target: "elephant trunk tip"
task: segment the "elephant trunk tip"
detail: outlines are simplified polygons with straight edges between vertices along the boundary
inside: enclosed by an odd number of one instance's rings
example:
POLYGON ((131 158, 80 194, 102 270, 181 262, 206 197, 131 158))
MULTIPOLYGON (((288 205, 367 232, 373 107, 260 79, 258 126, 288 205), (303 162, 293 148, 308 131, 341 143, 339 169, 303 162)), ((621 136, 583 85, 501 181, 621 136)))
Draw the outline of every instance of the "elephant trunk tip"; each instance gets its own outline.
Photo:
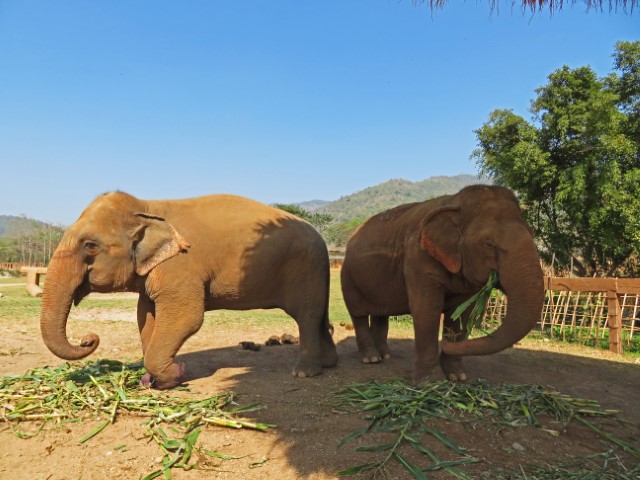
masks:
POLYGON ((94 333, 90 333, 83 336, 80 341, 79 345, 73 345, 68 342, 60 344, 60 342, 48 342, 46 336, 44 337, 45 343, 51 352, 58 357, 70 361, 83 359, 93 353, 98 347, 100 343, 100 337, 94 333))
POLYGON ((99 345, 100 341, 99 336, 93 333, 89 333, 82 337, 80 344, 81 347, 86 348, 90 348, 92 353, 99 345))
POLYGON ((462 342, 452 342, 443 338, 441 342, 441 350, 443 354, 454 356, 481 355, 491 355, 511 346, 513 344, 505 344, 501 342, 497 342, 492 339, 491 335, 477 339, 469 340, 462 342))

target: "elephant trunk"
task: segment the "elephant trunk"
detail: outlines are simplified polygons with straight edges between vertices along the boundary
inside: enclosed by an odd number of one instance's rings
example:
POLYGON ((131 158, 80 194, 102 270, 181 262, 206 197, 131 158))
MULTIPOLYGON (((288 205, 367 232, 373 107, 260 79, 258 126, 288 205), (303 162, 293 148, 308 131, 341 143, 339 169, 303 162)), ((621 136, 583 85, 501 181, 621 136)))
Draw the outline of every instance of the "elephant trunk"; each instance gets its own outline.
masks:
POLYGON ((99 338, 95 333, 88 334, 83 337, 79 346, 70 344, 66 334, 66 324, 75 292, 82 282, 86 271, 86 266, 73 253, 62 250, 55 253, 48 267, 42 299, 42 304, 40 321, 41 333, 44 341, 49 350, 57 356, 66 360, 76 360, 86 357, 98 348, 99 338))
POLYGON ((519 252, 516 258, 508 258, 502 259, 498 273, 501 287, 508 299, 507 314, 501 325, 492 333, 483 337, 457 342, 442 341, 442 352, 448 355, 482 355, 493 354, 511 346, 528 334, 540 319, 544 300, 544 281, 535 246, 530 238, 521 240, 525 244, 514 250, 519 252))

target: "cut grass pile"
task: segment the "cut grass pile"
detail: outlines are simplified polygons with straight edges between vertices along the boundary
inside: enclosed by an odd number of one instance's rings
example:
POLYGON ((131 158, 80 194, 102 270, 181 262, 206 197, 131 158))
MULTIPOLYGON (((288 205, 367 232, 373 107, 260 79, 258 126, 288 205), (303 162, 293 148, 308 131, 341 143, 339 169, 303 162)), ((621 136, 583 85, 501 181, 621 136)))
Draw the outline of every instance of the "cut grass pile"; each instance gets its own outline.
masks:
POLYGON ((482 479, 499 480, 618 480, 636 480, 640 478, 640 462, 628 468, 623 462, 621 458, 611 450, 599 454, 583 456, 569 463, 557 465, 533 466, 521 467, 512 471, 505 471, 501 469, 496 469, 481 477, 482 479))
MULTIPOLYGON (((78 441, 82 444, 98 434, 120 415, 134 415, 150 418, 146 424, 147 436, 156 442, 164 454, 162 468, 146 476, 143 480, 150 480, 162 475, 167 479, 171 478, 171 468, 197 468, 197 464, 190 462, 202 426, 213 425, 237 429, 243 428, 261 431, 265 431, 276 426, 249 421, 237 416, 263 408, 257 404, 241 407, 235 403, 235 395, 231 392, 203 399, 180 398, 138 386, 140 378, 145 372, 141 365, 128 364, 113 360, 99 360, 94 362, 78 363, 64 363, 57 367, 43 367, 30 370, 26 375, 0 377, 0 421, 6 422, 15 434, 22 438, 28 438, 38 434, 45 426, 66 421, 78 421, 98 419, 100 423, 94 430, 78 441), (170 438, 161 426, 171 423, 179 428, 179 438, 170 438), (27 421, 30 431, 22 428, 27 421)), ((203 451, 205 455, 226 459, 224 455, 215 452, 203 451)))
MULTIPOLYGON (((615 411, 602 409, 596 401, 568 397, 551 388, 538 385, 495 385, 482 381, 466 384, 456 384, 446 381, 434 382, 415 387, 400 381, 390 381, 385 383, 372 382, 348 386, 336 394, 336 408, 353 408, 366 415, 369 422, 366 427, 343 438, 341 445, 370 434, 390 434, 393 440, 384 444, 360 446, 355 450, 367 452, 379 452, 382 458, 378 461, 367 463, 340 471, 338 475, 353 475, 368 472, 373 476, 383 473, 391 462, 397 462, 416 479, 427 479, 426 472, 442 470, 457 478, 466 479, 472 478, 459 466, 480 462, 470 451, 455 442, 430 424, 432 420, 439 419, 455 421, 463 417, 485 417, 495 423, 513 427, 531 425, 556 436, 561 432, 543 426, 538 417, 544 415, 554 418, 564 428, 572 421, 576 421, 590 428, 631 456, 640 457, 640 444, 627 442, 603 430, 586 417, 613 416, 615 411), (434 438, 452 452, 453 459, 441 459, 421 441, 423 436, 434 438), (432 464, 423 469, 411 462, 403 452, 407 446, 432 464)), ((551 478, 551 477, 524 476, 518 478, 551 478)))

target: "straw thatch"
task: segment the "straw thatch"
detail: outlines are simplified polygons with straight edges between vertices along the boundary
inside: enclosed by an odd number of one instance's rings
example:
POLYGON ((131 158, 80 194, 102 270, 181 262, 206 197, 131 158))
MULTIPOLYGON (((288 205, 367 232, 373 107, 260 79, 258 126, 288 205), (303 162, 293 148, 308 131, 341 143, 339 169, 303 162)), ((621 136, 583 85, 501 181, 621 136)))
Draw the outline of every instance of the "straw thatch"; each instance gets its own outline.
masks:
MULTIPOLYGON (((501 5, 500 0, 487 0, 492 11, 499 11, 501 7, 507 6, 513 9, 520 9, 524 12, 534 12, 546 10, 550 12, 561 11, 565 6, 570 8, 580 6, 584 7, 587 11, 609 12, 609 13, 621 11, 628 13, 632 13, 638 6, 639 0, 584 0, 580 1, 576 0, 565 1, 561 0, 523 0, 519 2, 512 0, 501 5)), ((444 8, 447 4, 447 0, 412 0, 416 4, 421 4, 428 3, 432 10, 444 8)))

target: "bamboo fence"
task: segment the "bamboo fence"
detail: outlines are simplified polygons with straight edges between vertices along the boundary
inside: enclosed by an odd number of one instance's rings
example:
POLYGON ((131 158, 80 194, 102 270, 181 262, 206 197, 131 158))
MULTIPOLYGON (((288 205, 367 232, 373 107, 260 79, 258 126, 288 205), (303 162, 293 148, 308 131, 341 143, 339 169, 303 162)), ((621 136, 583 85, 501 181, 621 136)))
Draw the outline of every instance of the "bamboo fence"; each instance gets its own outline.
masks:
MULTIPOLYGON (((603 342, 608 344, 610 350, 622 354, 625 343, 628 347, 634 339, 640 337, 640 279, 545 277, 545 301, 541 317, 538 323, 538 328, 551 336, 566 340, 572 340, 597 346, 603 342)), ((501 321, 506 314, 507 297, 495 290, 485 309, 484 322, 489 324, 501 321)))

